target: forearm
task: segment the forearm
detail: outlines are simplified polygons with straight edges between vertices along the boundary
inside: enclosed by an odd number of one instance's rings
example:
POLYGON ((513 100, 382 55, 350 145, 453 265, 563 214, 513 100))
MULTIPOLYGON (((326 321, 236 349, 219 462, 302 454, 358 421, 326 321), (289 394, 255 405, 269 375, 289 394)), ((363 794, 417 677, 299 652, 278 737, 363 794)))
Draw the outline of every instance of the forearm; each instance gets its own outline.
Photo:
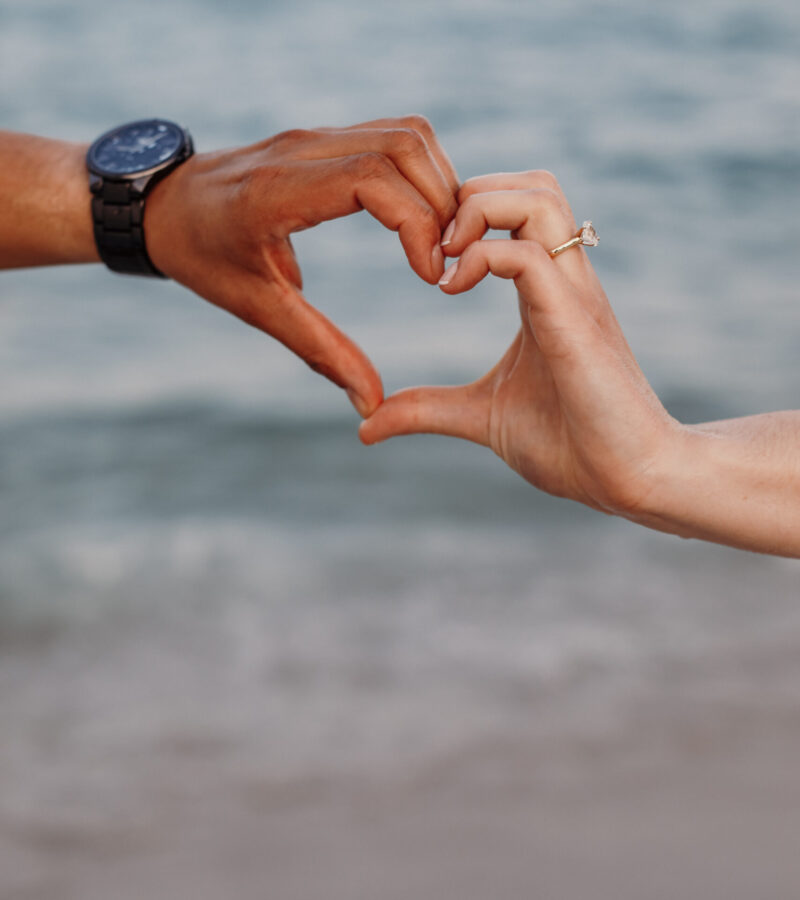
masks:
POLYGON ((87 175, 85 163, 86 146, 28 135, 0 131, 0 268, 8 268, 97 261, 98 257, 93 236, 87 175))
POLYGON ((789 411, 683 427, 679 445, 669 456, 662 472, 654 473, 655 483, 642 507, 629 517, 643 525, 682 536, 699 538, 759 552, 800 558, 800 411, 789 411))

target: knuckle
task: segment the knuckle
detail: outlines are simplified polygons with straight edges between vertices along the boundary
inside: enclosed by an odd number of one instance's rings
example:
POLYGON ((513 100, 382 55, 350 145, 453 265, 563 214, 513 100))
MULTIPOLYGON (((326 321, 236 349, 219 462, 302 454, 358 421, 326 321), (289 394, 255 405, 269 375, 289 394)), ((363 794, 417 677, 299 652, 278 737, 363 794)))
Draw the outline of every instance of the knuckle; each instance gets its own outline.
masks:
POLYGON ((560 191, 560 185, 555 175, 548 170, 541 169, 529 172, 529 176, 536 185, 542 188, 555 192, 560 191))
POLYGON ((426 203, 420 203, 420 211, 421 217, 427 227, 438 236, 440 233, 440 225, 439 218, 434 208, 426 203))
POLYGON ((479 183, 478 181, 479 176, 467 180, 463 182, 459 189, 457 197, 458 202, 463 205, 465 203, 478 192, 479 183))
POLYGON ((420 201, 409 214, 408 218, 414 222, 414 230, 422 237, 432 244, 439 242, 441 235, 441 229, 438 216, 431 206, 420 201))
POLYGON ((480 195, 471 193, 466 195, 460 202, 457 215, 462 217, 466 220, 472 220, 477 216, 482 214, 480 211, 480 195))
POLYGON ((362 179, 382 178, 386 176, 393 166, 388 159, 382 154, 374 151, 368 151, 359 154, 351 158, 351 163, 354 167, 358 176, 362 179))
POLYGON ((479 198, 475 195, 469 195, 459 203, 456 203, 455 208, 454 220, 459 231, 463 234, 463 229, 466 228, 470 234, 483 223, 485 226, 485 217, 480 205, 479 198))
POLYGON ((391 147, 403 155, 415 155, 426 151, 426 144, 424 140, 417 131, 410 128, 394 129, 389 133, 389 142, 391 147))
POLYGON ((306 352, 303 357, 304 361, 311 370, 319 374, 323 373, 326 367, 327 362, 323 355, 317 351, 312 351, 310 352, 306 352))
POLYGON ((328 356, 320 349, 314 349, 303 352, 302 359, 312 371, 324 377, 342 387, 343 382, 328 356))
POLYGON ((405 127, 413 130, 421 134, 426 137, 432 136, 434 132, 433 128, 429 120, 424 116, 420 114, 413 114, 403 117, 401 120, 405 127))
POLYGON ((547 188, 537 189, 531 192, 542 217, 548 222, 552 222, 556 220, 563 220, 565 216, 564 209, 559 195, 553 190, 547 188))
POLYGON ((294 128, 278 133, 274 139, 274 143, 285 145, 293 145, 305 142, 311 140, 314 135, 313 131, 306 129, 294 128))
POLYGON ((561 210, 561 203, 558 194, 553 190, 549 188, 542 188, 535 192, 538 197, 540 203, 548 210, 552 211, 561 210))
POLYGON ((474 242, 466 247, 460 257, 459 266, 462 269, 466 269, 473 265, 484 255, 485 245, 481 242, 474 242))

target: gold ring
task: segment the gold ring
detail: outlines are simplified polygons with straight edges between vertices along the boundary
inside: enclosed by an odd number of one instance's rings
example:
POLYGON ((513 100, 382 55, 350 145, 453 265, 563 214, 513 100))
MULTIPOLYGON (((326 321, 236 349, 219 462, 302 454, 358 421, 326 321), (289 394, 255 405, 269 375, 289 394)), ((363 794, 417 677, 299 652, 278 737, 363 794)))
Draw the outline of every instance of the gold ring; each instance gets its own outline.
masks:
POLYGON ((549 251, 549 255, 553 258, 571 248, 577 246, 581 245, 589 247, 597 246, 599 242, 599 238, 596 231, 593 226, 591 221, 585 221, 579 231, 569 240, 563 244, 549 251))

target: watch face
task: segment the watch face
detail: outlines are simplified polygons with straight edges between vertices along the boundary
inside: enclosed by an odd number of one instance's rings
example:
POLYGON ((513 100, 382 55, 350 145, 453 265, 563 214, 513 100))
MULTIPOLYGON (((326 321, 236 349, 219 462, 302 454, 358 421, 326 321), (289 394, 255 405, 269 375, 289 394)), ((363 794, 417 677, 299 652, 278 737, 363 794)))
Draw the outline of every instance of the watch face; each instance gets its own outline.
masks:
POLYGON ((135 174, 159 167, 176 155, 185 143, 184 133, 176 124, 162 120, 145 120, 122 126, 103 135, 90 147, 89 160, 91 168, 102 175, 117 176, 135 174))

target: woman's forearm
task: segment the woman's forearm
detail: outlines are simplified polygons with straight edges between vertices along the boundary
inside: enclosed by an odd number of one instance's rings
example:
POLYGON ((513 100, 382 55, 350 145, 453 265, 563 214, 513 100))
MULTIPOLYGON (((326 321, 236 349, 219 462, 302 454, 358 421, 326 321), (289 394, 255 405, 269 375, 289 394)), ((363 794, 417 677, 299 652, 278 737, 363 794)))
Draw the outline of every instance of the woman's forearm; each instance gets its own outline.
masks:
POLYGON ((662 472, 653 472, 653 486, 641 508, 627 517, 644 525, 685 537, 694 537, 755 551, 800 558, 800 411, 786 411, 683 427, 679 446, 669 453, 662 472))
POLYGON ((92 229, 89 186, 85 163, 86 146, 77 144, 10 132, 0 131, 0 268, 91 262, 98 260, 92 229))

